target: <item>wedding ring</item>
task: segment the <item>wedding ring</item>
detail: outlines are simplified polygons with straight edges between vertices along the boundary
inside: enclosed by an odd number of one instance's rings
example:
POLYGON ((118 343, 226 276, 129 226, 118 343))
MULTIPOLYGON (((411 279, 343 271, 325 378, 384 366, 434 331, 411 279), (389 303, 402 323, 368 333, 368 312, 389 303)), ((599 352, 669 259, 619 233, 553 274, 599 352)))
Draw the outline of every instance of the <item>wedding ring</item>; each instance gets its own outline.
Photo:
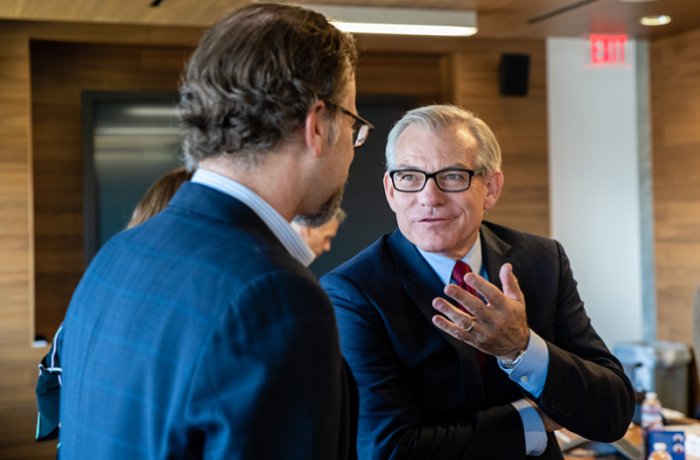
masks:
POLYGON ((473 319, 471 324, 465 329, 465 332, 470 332, 474 328, 476 321, 476 319, 473 319))

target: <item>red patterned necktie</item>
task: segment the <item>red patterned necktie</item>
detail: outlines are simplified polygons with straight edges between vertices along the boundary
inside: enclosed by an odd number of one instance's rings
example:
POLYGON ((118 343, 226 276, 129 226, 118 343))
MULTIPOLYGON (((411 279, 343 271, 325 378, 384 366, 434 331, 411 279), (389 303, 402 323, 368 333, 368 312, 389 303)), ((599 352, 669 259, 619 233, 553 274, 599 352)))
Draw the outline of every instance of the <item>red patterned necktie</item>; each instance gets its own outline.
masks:
MULTIPOLYGON (((483 301, 483 299, 474 288, 468 285, 464 280, 465 275, 472 272, 471 267, 466 263, 458 259, 455 264, 452 271, 452 277, 458 286, 475 296, 483 301)), ((487 355, 476 348, 476 354, 478 359, 482 377, 485 375, 487 360, 487 355)), ((458 304, 458 306, 463 308, 471 314, 467 307, 458 304)))
MULTIPOLYGON (((458 259, 455 264, 452 271, 452 277, 455 281, 457 285, 471 294, 479 298, 481 298, 475 289, 467 284, 464 280, 465 275, 472 272, 471 267, 466 263, 458 259)), ((470 314, 468 308, 464 307, 470 314)))

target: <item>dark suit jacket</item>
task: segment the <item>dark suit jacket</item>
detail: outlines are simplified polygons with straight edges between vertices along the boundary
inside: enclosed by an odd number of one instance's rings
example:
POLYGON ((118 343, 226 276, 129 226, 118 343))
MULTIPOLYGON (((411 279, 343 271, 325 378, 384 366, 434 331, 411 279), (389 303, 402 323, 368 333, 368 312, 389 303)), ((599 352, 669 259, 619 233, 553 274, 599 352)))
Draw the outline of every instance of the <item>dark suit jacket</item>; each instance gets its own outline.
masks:
POLYGON ((333 307, 313 275, 290 256, 277 239, 251 209, 227 195, 198 184, 184 184, 165 211, 136 228, 117 235, 97 255, 78 286, 66 316, 63 355, 64 370, 61 409, 61 459, 313 459, 348 458, 355 446, 349 415, 348 373, 341 358, 333 307))
MULTIPOLYGON (((358 435, 358 457, 365 459, 516 459, 525 457, 524 438, 520 417, 509 403, 528 395, 499 368, 494 357, 489 357, 483 381, 474 348, 450 337, 432 325, 431 317, 437 313, 430 304, 435 296, 444 296, 442 283, 414 246, 398 231, 381 238, 355 257, 321 279, 336 309, 343 353, 359 386, 360 408, 358 435)), ((577 291, 567 257, 558 242, 486 223, 481 228, 483 259, 492 283, 501 287, 498 273, 502 263, 511 262, 525 296, 529 327, 547 341, 550 359, 546 384, 537 403, 550 417, 563 426, 589 439, 611 441, 624 435, 633 413, 633 393, 620 365, 593 329, 577 291)), ((547 450, 541 458, 562 458, 554 437, 550 434, 547 450)))

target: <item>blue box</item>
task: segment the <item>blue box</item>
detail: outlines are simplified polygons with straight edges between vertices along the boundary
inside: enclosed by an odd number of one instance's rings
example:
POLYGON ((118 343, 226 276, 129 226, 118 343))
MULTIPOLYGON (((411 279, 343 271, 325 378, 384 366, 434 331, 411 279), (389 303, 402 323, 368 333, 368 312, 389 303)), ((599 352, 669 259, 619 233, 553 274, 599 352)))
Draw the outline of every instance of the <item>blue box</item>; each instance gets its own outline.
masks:
POLYGON ((673 460, 685 460, 685 432, 681 431, 663 430, 651 430, 647 432, 646 441, 646 452, 651 453, 653 450, 653 443, 662 442, 666 444, 668 452, 673 460))

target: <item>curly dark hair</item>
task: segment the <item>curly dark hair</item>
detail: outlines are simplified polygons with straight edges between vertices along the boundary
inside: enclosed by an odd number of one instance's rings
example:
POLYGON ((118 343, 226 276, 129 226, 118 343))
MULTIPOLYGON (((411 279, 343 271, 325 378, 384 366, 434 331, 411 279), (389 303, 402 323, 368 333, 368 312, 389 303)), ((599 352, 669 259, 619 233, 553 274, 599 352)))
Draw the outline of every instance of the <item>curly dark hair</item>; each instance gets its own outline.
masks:
POLYGON ((270 3, 256 3, 236 10, 207 30, 186 67, 180 89, 180 111, 185 130, 185 155, 190 166, 195 166, 204 158, 226 154, 253 161, 303 125, 308 109, 317 99, 335 103, 354 74, 357 61, 357 52, 353 36, 337 30, 322 14, 296 6, 270 3))

